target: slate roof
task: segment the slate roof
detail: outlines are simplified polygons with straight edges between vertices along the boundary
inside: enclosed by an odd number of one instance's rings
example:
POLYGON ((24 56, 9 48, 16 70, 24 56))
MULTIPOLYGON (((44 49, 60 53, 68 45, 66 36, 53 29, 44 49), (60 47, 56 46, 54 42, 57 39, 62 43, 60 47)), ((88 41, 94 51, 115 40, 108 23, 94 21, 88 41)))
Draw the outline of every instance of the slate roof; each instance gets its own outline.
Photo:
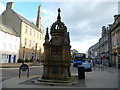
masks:
POLYGON ((18 37, 19 37, 19 36, 16 31, 12 28, 6 25, 3 25, 1 22, 0 25, 0 31, 2 31, 6 33, 8 33, 12 35, 14 35, 18 37))
POLYGON ((21 20, 32 27, 39 31, 41 31, 36 25, 25 18, 13 10, 12 10, 19 18, 21 20))

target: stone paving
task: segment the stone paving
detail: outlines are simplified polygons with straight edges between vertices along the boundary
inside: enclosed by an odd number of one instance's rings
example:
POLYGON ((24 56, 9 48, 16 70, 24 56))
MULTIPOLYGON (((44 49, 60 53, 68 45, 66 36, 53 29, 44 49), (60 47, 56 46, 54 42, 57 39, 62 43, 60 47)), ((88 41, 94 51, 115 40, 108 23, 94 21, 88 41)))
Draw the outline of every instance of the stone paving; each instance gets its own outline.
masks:
MULTIPOLYGON (((90 72, 86 72, 85 75, 85 79, 78 79, 78 77, 76 77, 75 83, 76 81, 76 83, 72 85, 47 85, 33 83, 32 81, 36 79, 38 77, 33 78, 29 78, 29 79, 25 77, 23 77, 19 79, 20 78, 15 78, 6 80, 2 83, 2 87, 5 88, 67 88, 65 87, 73 88, 77 87, 78 88, 118 88, 118 70, 114 68, 108 68, 110 67, 106 68, 103 70, 98 69, 100 68, 94 68, 94 71, 90 72)), ((76 75, 77 76, 77 70, 76 71, 72 73, 72 75, 76 75)), ((74 68, 76 69, 78 68, 74 68)))

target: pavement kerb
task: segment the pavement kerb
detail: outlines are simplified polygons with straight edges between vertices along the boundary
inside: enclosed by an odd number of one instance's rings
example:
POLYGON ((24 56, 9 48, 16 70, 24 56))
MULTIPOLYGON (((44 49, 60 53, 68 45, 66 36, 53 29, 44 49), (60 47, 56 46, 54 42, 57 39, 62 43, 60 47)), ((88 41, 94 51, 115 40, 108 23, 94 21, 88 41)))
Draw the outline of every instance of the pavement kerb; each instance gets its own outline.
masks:
POLYGON ((34 68, 43 67, 42 65, 40 66, 30 66, 30 68, 34 68))
MULTIPOLYGON (((0 68, 0 70, 5 69, 19 69, 19 67, 4 67, 0 68)), ((35 68, 44 67, 42 65, 40 66, 29 66, 29 69, 35 68)))
MULTIPOLYGON (((23 64, 21 63, 2 63, 4 64, 0 64, 0 69, 4 69, 13 68, 18 68, 23 64)), ((43 64, 37 65, 32 65, 32 63, 24 63, 26 64, 31 68, 35 68, 43 66, 41 65, 43 64)))

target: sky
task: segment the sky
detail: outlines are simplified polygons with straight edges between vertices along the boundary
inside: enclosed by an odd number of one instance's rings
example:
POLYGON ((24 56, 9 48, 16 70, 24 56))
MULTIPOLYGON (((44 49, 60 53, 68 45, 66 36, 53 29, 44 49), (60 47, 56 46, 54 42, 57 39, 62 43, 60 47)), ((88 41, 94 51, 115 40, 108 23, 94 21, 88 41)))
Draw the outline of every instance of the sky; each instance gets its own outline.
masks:
MULTIPOLYGON (((49 28, 49 32, 50 32, 50 28, 53 23, 57 20, 57 16, 58 14, 57 9, 60 8, 61 10, 61 19, 67 27, 67 31, 71 32, 70 33, 70 39, 71 49, 75 49, 79 52, 84 53, 86 53, 89 48, 90 47, 99 41, 99 39, 101 36, 101 31, 102 26, 108 26, 108 24, 112 24, 114 20, 114 15, 118 14, 118 1, 112 2, 114 1, 109 2, 104 0, 105 1, 100 1, 100 0, 96 2, 96 0, 93 0, 93 2, 87 1, 83 2, 79 1, 78 2, 70 1, 62 1, 62 2, 58 0, 60 2, 55 1, 55 0, 51 2, 37 1, 32 1, 28 0, 25 2, 21 0, 21 1, 16 2, 15 0, 14 5, 14 6, 13 10, 15 11, 30 21, 36 23, 36 21, 38 6, 41 5, 42 9, 42 29, 44 30, 44 34, 45 32, 47 27, 49 28)), ((5 10, 6 6, 6 2, 3 0, 3 2, 0 2, 0 14, 5 10)))

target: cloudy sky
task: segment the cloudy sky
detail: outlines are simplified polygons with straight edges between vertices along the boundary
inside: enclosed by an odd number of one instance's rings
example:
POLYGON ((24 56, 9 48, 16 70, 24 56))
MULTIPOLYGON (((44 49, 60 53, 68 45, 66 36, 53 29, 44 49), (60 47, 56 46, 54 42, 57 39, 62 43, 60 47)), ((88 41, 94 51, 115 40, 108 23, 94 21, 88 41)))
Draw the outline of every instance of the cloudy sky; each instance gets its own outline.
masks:
MULTIPOLYGON (((14 2, 14 10, 32 22, 36 23, 35 22, 36 20, 37 8, 40 3, 42 7, 42 24, 44 32, 45 32, 46 27, 50 28, 51 25, 56 21, 57 17, 57 9, 60 8, 61 8, 61 14, 62 22, 64 22, 67 27, 69 32, 70 32, 70 37, 72 49, 75 49, 79 51, 79 52, 86 53, 88 49, 91 45, 93 45, 98 42, 98 41, 101 36, 101 29, 103 25, 106 26, 109 24, 113 23, 115 14, 118 14, 118 5, 117 1, 115 2, 102 2, 104 1, 96 2, 68 2, 56 2, 52 1, 54 2, 14 2)), ((0 14, 4 11, 6 6, 6 2, 1 2, 0 5, 0 14)))

